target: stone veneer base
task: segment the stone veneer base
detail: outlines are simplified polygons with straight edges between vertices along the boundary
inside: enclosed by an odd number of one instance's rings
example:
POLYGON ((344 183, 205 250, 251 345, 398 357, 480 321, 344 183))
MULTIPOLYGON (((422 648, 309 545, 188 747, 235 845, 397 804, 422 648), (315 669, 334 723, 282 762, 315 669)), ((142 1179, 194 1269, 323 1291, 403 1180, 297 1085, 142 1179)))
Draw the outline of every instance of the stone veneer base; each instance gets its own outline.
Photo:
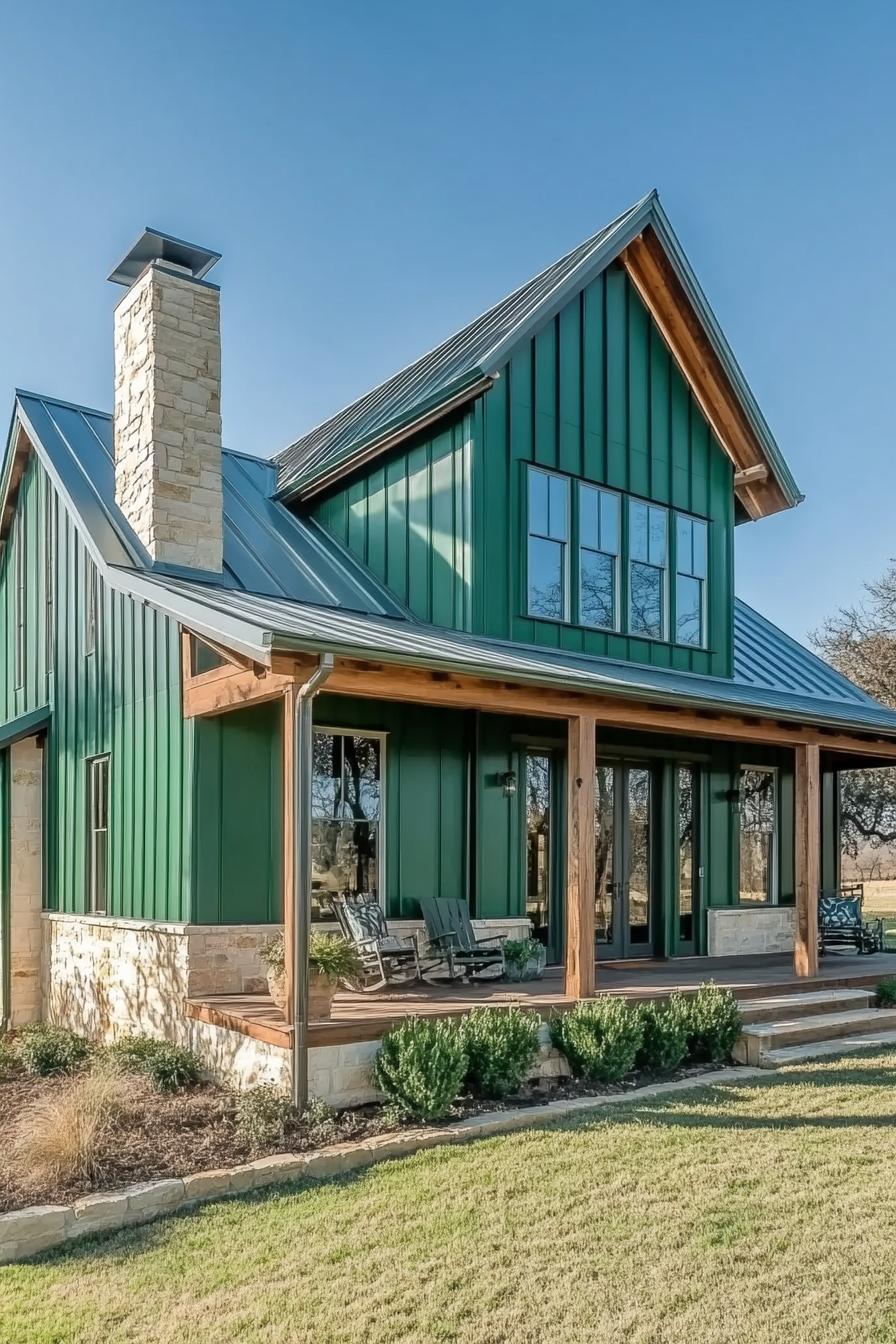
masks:
POLYGON ((174 1212, 205 1202, 304 1179, 327 1179, 386 1160, 400 1158, 426 1148, 459 1143, 508 1133, 536 1124, 551 1123, 611 1105, 625 1104, 710 1085, 732 1084, 752 1078, 768 1078, 767 1072, 756 1067, 729 1067, 692 1078, 647 1086, 624 1096, 616 1094, 562 1100, 470 1117, 453 1125, 410 1130, 353 1143, 343 1143, 306 1154, 279 1154, 230 1168, 201 1172, 184 1177, 140 1183, 106 1194, 91 1194, 69 1205, 36 1206, 0 1215, 0 1264, 20 1261, 90 1235, 111 1233, 129 1226, 147 1223, 174 1212))

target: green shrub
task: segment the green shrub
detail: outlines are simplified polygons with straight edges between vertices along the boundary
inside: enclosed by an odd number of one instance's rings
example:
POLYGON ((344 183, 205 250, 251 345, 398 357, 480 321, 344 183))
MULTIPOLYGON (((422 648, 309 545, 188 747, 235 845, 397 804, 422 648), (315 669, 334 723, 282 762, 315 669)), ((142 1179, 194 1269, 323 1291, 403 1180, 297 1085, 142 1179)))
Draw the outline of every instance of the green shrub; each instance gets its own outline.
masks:
POLYGON ((311 934, 309 942, 309 964, 312 970, 324 975, 333 982, 355 979, 361 975, 361 965, 355 949, 342 938, 336 935, 315 932, 311 934))
POLYGON ((136 1035, 123 1038, 108 1048, 107 1055, 118 1067, 126 1072, 143 1074, 149 1078, 158 1091, 174 1091, 198 1083, 200 1076, 200 1062, 192 1051, 169 1042, 142 1035, 136 1035))
POLYGON ((741 1032, 742 1022, 740 1011, 736 998, 730 990, 718 987, 711 981, 700 986, 693 998, 685 1000, 688 1029, 688 1057, 693 1061, 721 1062, 728 1059, 732 1049, 741 1032))
POLYGON ((579 1002, 570 1012, 555 1015, 550 1022, 551 1041, 566 1057, 575 1076, 591 1081, 617 1082, 633 1068, 642 1041, 643 1031, 640 1013, 620 997, 579 1002))
POLYGON ((264 1084, 246 1090, 238 1094, 235 1107, 235 1127, 237 1135, 253 1153, 269 1150, 285 1143, 287 1131, 296 1121, 297 1115, 289 1097, 284 1091, 272 1084, 264 1084))
POLYGON ((15 1072, 19 1064, 19 1059, 14 1040, 8 1036, 1 1036, 0 1041, 0 1080, 8 1078, 15 1072))
POLYGON ((459 1030, 467 1059, 467 1085, 476 1095, 499 1099, 517 1092, 528 1074, 537 1053, 540 1018, 536 1013, 513 1008, 507 1011, 478 1007, 469 1012, 461 1021, 459 1030))
POLYGON ((690 1024, 690 1017, 686 1000, 679 993, 674 993, 664 1001, 642 1003, 639 1008, 643 1036, 636 1060, 637 1067, 655 1072, 667 1072, 676 1069, 687 1053, 690 1024))
POLYGON ((877 1006, 882 1007, 888 1007, 896 1004, 896 978, 887 978, 877 983, 875 999, 877 1006))
POLYGON ((303 1129, 308 1140, 314 1146, 319 1147, 335 1142, 344 1136, 345 1124, 340 1122, 339 1113, 320 1098, 311 1097, 298 1118, 299 1125, 303 1129))
POLYGON ((41 1023, 23 1027, 16 1039, 16 1050, 22 1065, 28 1073, 44 1076, 60 1073, 69 1073, 76 1069, 88 1057, 89 1047, 86 1039, 66 1029, 46 1023, 41 1023))
POLYGON ((460 1032, 454 1022, 409 1018, 385 1035, 373 1066, 373 1077, 377 1086, 404 1116, 435 1121, 445 1116, 459 1092, 466 1072, 467 1060, 460 1032))

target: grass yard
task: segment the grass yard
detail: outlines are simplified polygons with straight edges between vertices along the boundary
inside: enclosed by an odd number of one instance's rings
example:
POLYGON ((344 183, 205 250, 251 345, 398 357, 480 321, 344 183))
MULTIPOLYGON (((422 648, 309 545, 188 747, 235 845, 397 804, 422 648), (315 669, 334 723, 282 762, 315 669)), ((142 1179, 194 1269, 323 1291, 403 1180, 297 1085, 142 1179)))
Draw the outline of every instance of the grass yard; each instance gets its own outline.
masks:
POLYGON ((896 1339, 896 1056, 858 1056, 851 1060, 786 1071, 732 1088, 699 1087, 661 1103, 630 1102, 595 1117, 382 1165, 336 1183, 215 1205, 28 1265, 0 1268, 0 1340, 28 1344, 124 1341, 355 1344, 414 1342, 601 1344, 885 1344, 896 1339))

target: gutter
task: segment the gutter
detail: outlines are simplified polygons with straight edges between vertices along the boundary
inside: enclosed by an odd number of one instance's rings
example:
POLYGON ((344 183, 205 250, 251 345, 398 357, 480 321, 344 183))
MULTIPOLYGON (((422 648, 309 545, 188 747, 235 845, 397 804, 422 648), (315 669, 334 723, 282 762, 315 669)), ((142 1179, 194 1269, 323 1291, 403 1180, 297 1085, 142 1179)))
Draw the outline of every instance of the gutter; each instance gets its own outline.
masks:
POLYGON ((311 909, 311 805, 313 726, 313 699, 333 671, 334 661, 332 653, 321 653, 317 667, 303 684, 292 687, 289 693, 294 699, 291 721, 293 726, 292 760, 293 776, 292 785, 294 852, 292 891, 293 932, 292 961, 292 1103, 301 1111, 308 1103, 308 1051, 309 941, 311 909))

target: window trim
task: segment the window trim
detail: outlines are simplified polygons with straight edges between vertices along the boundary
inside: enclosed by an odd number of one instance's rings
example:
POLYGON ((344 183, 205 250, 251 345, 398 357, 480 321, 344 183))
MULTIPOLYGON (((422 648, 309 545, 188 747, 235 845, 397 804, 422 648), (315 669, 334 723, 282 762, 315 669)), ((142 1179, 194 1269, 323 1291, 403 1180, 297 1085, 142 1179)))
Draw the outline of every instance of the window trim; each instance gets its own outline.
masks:
POLYGON ((87 847, 86 858, 86 908, 88 914, 106 916, 108 912, 108 891, 110 819, 109 798, 111 774, 111 752, 105 752, 86 758, 87 775, 85 804, 86 810, 87 847), (105 805, 105 826, 97 828, 94 824, 94 783, 99 765, 105 767, 104 801, 105 805), (96 901, 96 836, 104 835, 104 845, 106 853, 105 873, 106 879, 102 907, 96 901))
MULTIPOLYGON (((577 565, 576 572, 576 603, 577 625, 583 629, 600 631, 608 633, 620 633, 622 611, 621 571, 624 548, 623 533, 624 525, 623 516, 625 512, 623 494, 619 491, 584 478, 574 478, 577 486, 575 493, 576 507, 575 532, 577 565), (584 620, 582 614, 582 551, 610 557, 614 563, 613 601, 614 621, 612 625, 601 625, 584 620), (598 496, 607 495, 616 500, 618 510, 617 521, 617 552, 612 552, 584 544, 582 539, 581 516, 582 493, 586 490, 594 491, 598 496)), ((600 502, 598 498, 598 511, 600 511, 600 502)))
POLYGON ((625 495, 627 502, 625 513, 626 604, 626 625, 625 634, 630 638, 661 644, 669 644, 673 642, 670 638, 671 611, 669 578, 671 559, 670 518, 672 511, 668 505, 652 501, 641 496, 625 495), (663 578, 661 617, 662 623, 660 636, 634 631, 631 627, 631 571, 633 563, 660 570, 663 578), (651 563, 634 559, 631 552, 631 534, 630 517, 632 507, 635 503, 648 508, 648 538, 649 534, 649 509, 663 512, 666 516, 665 565, 661 568, 651 563))
MULTIPOLYGON (((375 739, 380 742, 379 770, 380 774, 380 799, 379 814, 377 819, 379 843, 377 857, 377 892, 379 905, 385 913, 387 909, 386 878, 387 874, 386 857, 387 778, 388 746, 389 731, 385 730, 338 726, 313 723, 312 735, 327 734, 334 736, 349 736, 375 739)), ((332 917, 328 916, 326 920, 311 921, 315 923, 332 922, 332 917)), ((315 819, 312 812, 310 820, 312 824, 315 819)))
POLYGON ((528 619, 548 622, 555 625, 570 625, 572 608, 570 551, 573 543, 573 497, 572 482, 580 479, 533 462, 525 462, 525 518, 526 522, 525 579, 525 614, 528 619), (562 578, 563 588, 563 613, 560 617, 531 612, 529 579, 530 559, 530 542, 533 537, 563 546, 562 578), (563 482, 566 493, 566 539, 562 540, 532 530, 530 500, 531 496, 530 481, 533 473, 540 473, 549 479, 553 477, 563 482))
POLYGON ((737 826, 738 846, 737 871, 737 909, 747 909, 777 907, 780 903, 779 863, 780 841, 780 770, 778 766, 755 763, 745 761, 738 764, 738 822, 737 826), (741 901, 741 839, 743 833, 741 819, 742 815, 740 795, 743 774, 748 771, 772 775, 774 779, 773 824, 771 840, 769 866, 770 872, 770 892, 767 900, 762 902, 741 901))
POLYGON ((83 624, 83 652, 86 657, 92 656, 96 652, 99 605, 99 577, 97 568, 94 562, 88 557, 85 562, 86 567, 85 602, 83 624))
POLYGON ((670 538, 674 547, 674 564, 672 568, 674 579, 670 589, 672 608, 670 615, 671 635, 670 643, 685 650, 705 651, 708 647, 708 589, 710 569, 709 559, 710 545, 710 519, 679 509, 669 510, 674 524, 673 530, 674 540, 670 538), (700 640, 697 644, 679 640, 677 636, 677 581, 679 576, 693 578, 701 584, 701 602, 700 617, 701 623, 700 640), (679 517, 691 523, 700 523, 705 531, 705 574, 701 576, 679 569, 677 523, 679 517))

